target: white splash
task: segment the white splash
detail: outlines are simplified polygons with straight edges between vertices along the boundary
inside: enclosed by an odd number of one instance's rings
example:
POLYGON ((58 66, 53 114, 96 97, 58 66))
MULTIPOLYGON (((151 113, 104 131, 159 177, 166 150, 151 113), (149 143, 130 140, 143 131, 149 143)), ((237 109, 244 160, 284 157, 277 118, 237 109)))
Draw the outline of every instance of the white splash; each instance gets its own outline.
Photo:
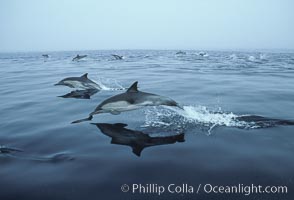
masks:
POLYGON ((220 108, 217 112, 211 111, 204 106, 183 106, 183 109, 175 108, 172 107, 156 108, 147 109, 145 112, 145 125, 143 126, 169 128, 173 127, 175 129, 180 128, 184 128, 188 126, 198 126, 206 129, 209 135, 211 133, 212 129, 218 126, 237 127, 245 127, 247 123, 246 122, 237 120, 238 115, 231 113, 222 112, 220 108))
POLYGON ((260 54, 259 56, 260 60, 266 60, 267 59, 267 55, 265 54, 260 54))
POLYGON ((182 116, 188 121, 200 123, 206 125, 217 124, 215 125, 235 126, 235 120, 234 120, 237 116, 236 114, 230 113, 212 112, 208 110, 205 106, 184 106, 183 109, 185 110, 181 111, 181 109, 178 113, 182 116))
POLYGON ((101 90, 111 91, 116 90, 125 90, 125 89, 118 81, 114 79, 104 78, 99 78, 96 82, 101 88, 101 90))
POLYGON ((237 60, 238 58, 236 54, 232 54, 228 57, 233 60, 237 60))
POLYGON ((253 56, 249 56, 248 59, 250 61, 255 62, 256 60, 257 59, 253 56))

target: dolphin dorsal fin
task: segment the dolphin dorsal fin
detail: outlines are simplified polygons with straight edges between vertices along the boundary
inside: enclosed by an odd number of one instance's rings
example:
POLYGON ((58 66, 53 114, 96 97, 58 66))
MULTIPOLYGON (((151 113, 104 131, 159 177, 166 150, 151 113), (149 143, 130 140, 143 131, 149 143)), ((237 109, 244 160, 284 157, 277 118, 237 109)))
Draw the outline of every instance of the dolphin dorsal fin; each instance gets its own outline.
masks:
POLYGON ((137 87, 138 81, 135 82, 131 85, 127 91, 128 92, 138 92, 138 88, 137 87))
POLYGON ((89 78, 87 77, 88 73, 86 73, 82 75, 81 78, 89 78))

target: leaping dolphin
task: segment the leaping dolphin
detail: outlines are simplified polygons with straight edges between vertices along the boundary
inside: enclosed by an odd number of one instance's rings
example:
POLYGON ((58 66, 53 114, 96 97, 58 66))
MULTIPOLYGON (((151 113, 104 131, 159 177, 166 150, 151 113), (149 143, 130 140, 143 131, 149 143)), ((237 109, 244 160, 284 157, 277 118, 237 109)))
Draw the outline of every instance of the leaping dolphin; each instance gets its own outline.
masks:
POLYGON ((72 77, 66 78, 62 80, 56 84, 54 85, 63 85, 67 86, 71 88, 89 89, 94 89, 99 90, 103 89, 96 83, 88 78, 88 73, 85 73, 85 74, 79 77, 72 77))
POLYGON ((177 53, 176 51, 176 55, 186 55, 186 52, 182 51, 178 51, 177 53))
POLYGON ((167 97, 162 96, 150 93, 143 92, 139 91, 138 90, 137 86, 138 82, 136 80, 126 92, 113 96, 105 100, 97 106, 95 110, 89 114, 89 117, 84 119, 77 120, 71 123, 77 123, 85 121, 89 121, 93 119, 93 115, 103 113, 110 113, 116 115, 121 113, 122 112, 133 110, 141 108, 145 106, 160 106, 158 105, 175 106, 181 108, 178 103, 171 99, 167 97))
POLYGON ((207 57, 209 55, 205 52, 199 52, 198 55, 203 57, 207 57))
POLYGON ((113 54, 111 55, 117 60, 122 60, 123 58, 124 57, 119 55, 113 54))
POLYGON ((76 54, 78 55, 71 60, 73 61, 77 61, 83 58, 87 57, 87 55, 82 55, 76 54))

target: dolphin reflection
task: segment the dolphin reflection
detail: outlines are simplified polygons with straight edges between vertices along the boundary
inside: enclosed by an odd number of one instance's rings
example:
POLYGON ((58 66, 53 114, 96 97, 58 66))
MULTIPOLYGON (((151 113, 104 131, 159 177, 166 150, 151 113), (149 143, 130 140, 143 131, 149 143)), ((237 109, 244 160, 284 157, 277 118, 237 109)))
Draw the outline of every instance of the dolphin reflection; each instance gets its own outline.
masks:
POLYGON ((173 144, 177 142, 183 142, 185 141, 184 137, 184 133, 176 134, 178 135, 166 136, 152 137, 148 135, 148 134, 141 131, 128 129, 126 128, 127 124, 119 123, 112 124, 104 123, 90 123, 98 127, 102 133, 110 137, 111 137, 111 144, 124 145, 132 147, 132 151, 135 155, 140 156, 144 148, 149 147, 160 145, 169 144, 173 144))
POLYGON ((61 96, 59 96, 57 97, 68 98, 84 99, 90 99, 90 97, 97 93, 100 90, 94 89, 87 89, 83 90, 77 90, 71 91, 71 92, 61 96))

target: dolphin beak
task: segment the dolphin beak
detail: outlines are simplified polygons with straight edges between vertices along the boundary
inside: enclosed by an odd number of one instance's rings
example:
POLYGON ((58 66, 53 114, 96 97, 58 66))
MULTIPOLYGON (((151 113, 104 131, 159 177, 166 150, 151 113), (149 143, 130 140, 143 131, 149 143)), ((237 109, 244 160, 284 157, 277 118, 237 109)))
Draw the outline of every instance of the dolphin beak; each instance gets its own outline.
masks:
POLYGON ((54 86, 61 85, 63 85, 61 83, 58 83, 54 84, 54 86))

